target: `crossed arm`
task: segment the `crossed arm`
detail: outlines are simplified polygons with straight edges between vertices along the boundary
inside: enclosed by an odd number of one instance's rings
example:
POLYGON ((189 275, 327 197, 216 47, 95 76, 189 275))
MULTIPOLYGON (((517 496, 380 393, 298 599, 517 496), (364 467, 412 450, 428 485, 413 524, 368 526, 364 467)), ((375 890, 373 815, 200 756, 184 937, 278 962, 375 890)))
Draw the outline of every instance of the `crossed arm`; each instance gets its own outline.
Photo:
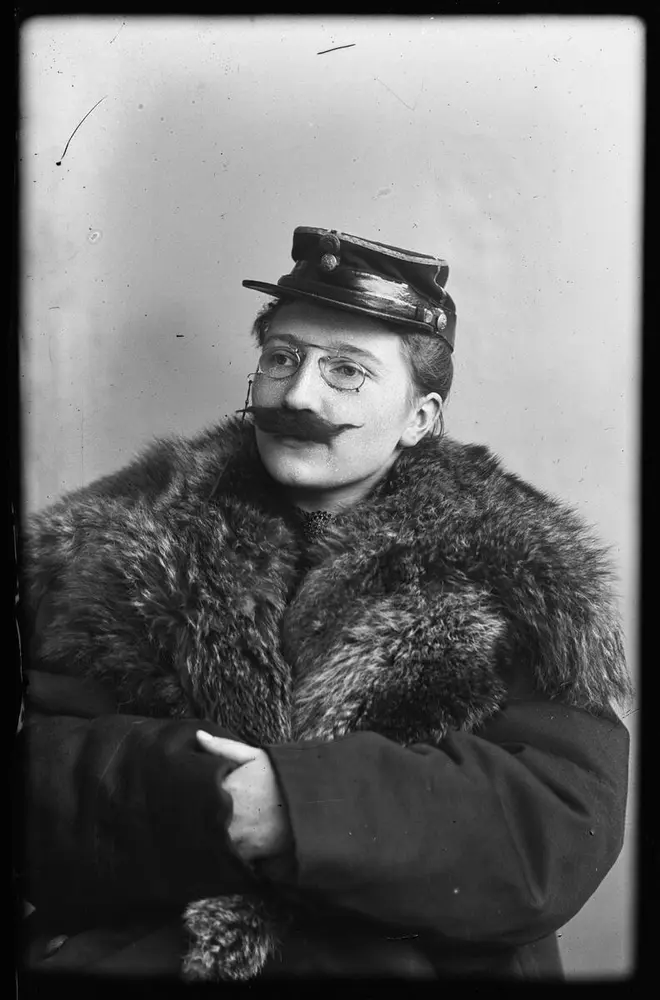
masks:
POLYGON ((78 925, 127 908, 180 905, 197 898, 251 890, 262 875, 296 893, 404 929, 432 931, 451 939, 513 944, 534 940, 560 927, 582 907, 615 861, 623 839, 629 737, 621 722, 548 702, 513 701, 477 734, 455 733, 437 746, 402 747, 372 732, 357 733, 329 743, 295 743, 254 750, 208 722, 144 719, 107 712, 92 717, 65 715, 63 701, 49 699, 58 714, 49 714, 43 698, 28 714, 26 768, 27 898, 38 908, 78 925), (217 739, 196 736, 201 727, 217 739))

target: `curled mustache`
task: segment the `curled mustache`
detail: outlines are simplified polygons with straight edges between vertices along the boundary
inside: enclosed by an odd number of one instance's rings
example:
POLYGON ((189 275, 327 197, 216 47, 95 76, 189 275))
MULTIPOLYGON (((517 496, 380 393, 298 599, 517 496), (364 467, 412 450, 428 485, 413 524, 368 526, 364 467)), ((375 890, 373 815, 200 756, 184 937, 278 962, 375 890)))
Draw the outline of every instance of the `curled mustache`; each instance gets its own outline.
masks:
POLYGON ((320 443, 328 443, 346 430, 363 426, 348 423, 344 424, 334 424, 309 411, 297 411, 274 407, 247 406, 242 412, 252 414, 257 427, 266 433, 314 441, 320 443))

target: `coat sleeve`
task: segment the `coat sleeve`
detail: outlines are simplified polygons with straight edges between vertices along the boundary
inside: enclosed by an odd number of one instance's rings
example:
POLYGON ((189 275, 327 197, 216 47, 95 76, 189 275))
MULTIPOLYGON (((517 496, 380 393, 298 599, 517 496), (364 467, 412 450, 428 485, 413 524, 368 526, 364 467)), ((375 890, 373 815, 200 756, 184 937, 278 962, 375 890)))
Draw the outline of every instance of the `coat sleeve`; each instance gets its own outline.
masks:
POLYGON ((62 585, 64 573, 76 578, 80 553, 89 547, 91 572, 97 561, 99 577, 103 568, 89 537, 103 524, 101 503, 115 503, 115 518, 138 497, 160 495, 176 472, 174 445, 161 444, 117 474, 77 491, 33 519, 23 552, 23 622, 29 668, 25 726, 21 734, 22 894, 43 918, 83 926, 116 912, 167 904, 180 905, 200 897, 243 891, 254 884, 254 875, 237 857, 226 834, 231 817, 231 799, 220 786, 231 765, 199 749, 194 735, 198 726, 218 735, 233 736, 215 725, 193 719, 176 720, 120 713, 115 687, 94 677, 93 662, 75 662, 77 637, 84 636, 84 621, 62 656, 48 647, 49 638, 69 615, 75 615, 76 603, 62 585))
POLYGON ((534 941, 560 928, 586 903, 617 858, 622 845, 627 784, 628 732, 615 717, 600 717, 547 701, 513 701, 477 733, 453 733, 438 746, 418 745, 404 748, 372 732, 356 733, 329 743, 309 742, 267 748, 291 815, 296 857, 295 868, 274 870, 271 877, 297 892, 412 933, 438 935, 449 940, 514 946, 534 941))
POLYGON ((45 689, 57 687, 52 702, 60 710, 66 696, 77 715, 48 714, 28 708, 19 739, 23 742, 24 796, 23 894, 44 921, 55 920, 61 930, 75 929, 128 912, 163 905, 180 906, 197 898, 247 890, 255 877, 233 852, 226 832, 231 816, 231 800, 220 784, 231 766, 201 750, 194 735, 197 729, 232 736, 217 726, 192 720, 174 721, 113 714, 85 717, 80 705, 90 703, 90 690, 70 691, 75 679, 47 677, 39 685, 39 708, 44 708, 45 689))

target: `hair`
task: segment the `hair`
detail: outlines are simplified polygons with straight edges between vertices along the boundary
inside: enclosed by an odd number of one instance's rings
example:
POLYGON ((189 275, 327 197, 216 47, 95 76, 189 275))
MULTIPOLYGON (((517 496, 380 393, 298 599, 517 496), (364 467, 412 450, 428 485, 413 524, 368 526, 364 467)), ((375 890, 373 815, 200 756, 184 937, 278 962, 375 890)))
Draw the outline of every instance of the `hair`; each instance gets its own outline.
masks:
MULTIPOLYGON (((441 336, 412 332, 410 328, 394 322, 387 325, 400 337, 401 349, 410 371, 414 393, 418 398, 433 392, 439 394, 444 404, 448 397, 452 383, 454 371, 451 348, 441 336)), ((296 300, 292 297, 282 297, 268 301, 258 314, 253 324, 252 333, 260 347, 263 346, 271 321, 279 308, 296 300)), ((424 437, 441 437, 444 433, 444 422, 442 408, 424 437)))

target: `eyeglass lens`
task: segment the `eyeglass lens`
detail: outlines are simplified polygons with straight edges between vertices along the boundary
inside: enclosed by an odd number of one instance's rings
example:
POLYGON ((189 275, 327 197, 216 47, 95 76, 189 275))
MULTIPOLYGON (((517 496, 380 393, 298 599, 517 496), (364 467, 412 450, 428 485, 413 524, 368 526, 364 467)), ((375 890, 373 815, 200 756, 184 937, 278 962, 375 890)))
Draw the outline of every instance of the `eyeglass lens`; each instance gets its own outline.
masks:
MULTIPOLYGON (((327 383, 332 387, 349 390, 359 389, 365 381, 366 374, 363 368, 351 359, 343 357, 328 356, 319 358, 319 365, 322 376, 327 383)), ((292 376, 300 368, 301 360, 299 352, 291 348, 277 347, 264 349, 261 355, 258 368, 259 372, 271 378, 282 379, 292 376)))

